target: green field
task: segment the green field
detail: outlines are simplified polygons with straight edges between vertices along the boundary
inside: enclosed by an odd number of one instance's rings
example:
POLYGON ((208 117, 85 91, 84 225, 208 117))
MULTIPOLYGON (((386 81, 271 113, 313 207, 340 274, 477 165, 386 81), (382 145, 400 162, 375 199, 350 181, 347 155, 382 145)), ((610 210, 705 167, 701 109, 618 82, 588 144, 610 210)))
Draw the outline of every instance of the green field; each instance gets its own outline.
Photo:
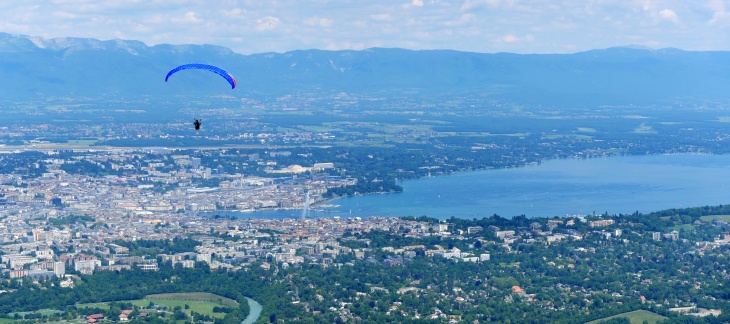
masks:
MULTIPOLYGON (((130 303, 141 308, 146 308, 151 302, 157 305, 164 305, 170 310, 179 305, 188 314, 193 311, 204 315, 208 315, 212 317, 221 318, 225 317, 226 313, 217 313, 213 312, 213 308, 217 306, 224 306, 230 308, 238 308, 238 303, 234 300, 213 294, 207 293, 173 293, 169 294, 161 294, 149 295, 142 299, 121 301, 119 302, 130 303), (189 305, 189 309, 185 309, 185 305, 189 305)), ((104 309, 109 309, 109 303, 89 303, 87 304, 80 304, 76 306, 79 308, 90 308, 92 307, 104 309)))
POLYGON ((597 324, 603 321, 613 318, 621 317, 625 317, 629 319, 632 324, 642 324, 646 320, 650 324, 654 324, 660 321, 667 319, 667 317, 648 311, 644 310, 638 310, 608 317, 586 323, 587 324, 597 324))
MULTIPOLYGON (((45 316, 62 313, 61 311, 50 309, 41 309, 41 310, 26 312, 17 312, 17 314, 22 315, 28 314, 30 313, 43 315, 45 316)), ((15 312, 13 313, 9 313, 8 315, 12 317, 16 314, 15 312)))
POLYGON ((716 220, 728 222, 730 222, 730 215, 710 215, 706 216, 701 216, 700 219, 701 221, 706 222, 710 222, 716 220))
POLYGON ((168 302, 177 301, 185 303, 188 302, 194 302, 202 304, 211 304, 216 306, 221 305, 231 308, 235 308, 239 306, 237 301, 228 298, 209 293, 171 293, 169 294, 157 294, 145 296, 144 300, 149 300, 158 303, 154 300, 161 300, 160 304, 164 304, 168 302))
POLYGON ((679 231, 682 229, 689 232, 689 231, 693 231, 695 228, 695 226, 691 224, 680 224, 682 225, 677 225, 672 228, 674 230, 679 231))
POLYGON ((11 318, 0 318, 0 324, 9 323, 18 323, 11 317, 13 317, 17 314, 21 316, 21 318, 27 314, 37 314, 45 316, 51 316, 55 314, 59 315, 63 314, 63 312, 58 310, 50 309, 40 309, 42 310, 23 312, 14 312, 6 314, 11 318))

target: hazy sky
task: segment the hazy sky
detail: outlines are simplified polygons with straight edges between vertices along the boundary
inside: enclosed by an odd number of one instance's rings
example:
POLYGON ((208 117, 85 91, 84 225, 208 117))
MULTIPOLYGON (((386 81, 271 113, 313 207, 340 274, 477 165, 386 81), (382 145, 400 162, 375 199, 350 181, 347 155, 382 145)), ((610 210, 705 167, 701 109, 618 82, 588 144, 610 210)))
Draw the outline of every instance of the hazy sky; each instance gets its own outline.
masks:
POLYGON ((672 47, 688 50, 730 50, 730 0, 419 0, 17 0, 1 0, 0 5, 0 32, 45 37, 87 37, 107 40, 116 38, 142 41, 149 45, 161 44, 213 44, 228 47, 239 53, 283 52, 300 49, 362 49, 372 47, 395 47, 413 49, 450 49, 479 52, 552 53, 570 53, 592 49, 634 44, 655 48, 672 47))

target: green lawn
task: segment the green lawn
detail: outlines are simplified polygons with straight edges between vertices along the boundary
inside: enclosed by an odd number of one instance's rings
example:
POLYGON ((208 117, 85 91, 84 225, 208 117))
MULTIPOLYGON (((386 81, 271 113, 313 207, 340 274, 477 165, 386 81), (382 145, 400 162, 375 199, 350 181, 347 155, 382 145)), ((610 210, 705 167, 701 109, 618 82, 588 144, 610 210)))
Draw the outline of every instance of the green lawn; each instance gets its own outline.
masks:
MULTIPOLYGON (((60 314, 64 313, 58 310, 50 309, 41 309, 41 310, 26 312, 14 312, 7 314, 8 316, 13 317, 17 314, 23 316, 27 314, 39 314, 45 316, 50 316, 56 314, 60 314)), ((0 324, 9 323, 16 323, 16 321, 12 319, 0 318, 0 324)))
MULTIPOLYGON (((31 313, 44 315, 45 316, 54 314, 58 314, 62 313, 61 311, 50 309, 42 309, 40 310, 28 312, 18 312, 16 313, 22 315, 23 315, 31 313)), ((13 313, 9 313, 9 316, 13 316, 16 314, 14 311, 13 313)))
POLYGON ((238 303, 234 300, 214 294, 208 293, 197 292, 195 293, 178 293, 160 294, 156 294, 145 296, 146 299, 157 299, 180 300, 186 300, 202 302, 212 302, 229 307, 238 307, 238 303))
POLYGON ((680 231, 680 229, 683 229, 688 232, 691 231, 695 230, 695 226, 691 224, 680 224, 682 225, 677 225, 673 227, 673 231, 674 230, 680 231))
POLYGON ((654 324, 660 321, 667 319, 667 317, 648 311, 644 310, 638 310, 636 311, 628 312, 604 318, 586 323, 587 324, 597 324, 603 321, 613 318, 621 317, 625 317, 629 319, 632 324, 642 324, 645 319, 649 324, 654 324))
MULTIPOLYGON (((130 303, 141 308, 146 308, 151 302, 157 305, 165 305, 170 312, 174 307, 179 306, 188 314, 192 311, 205 315, 208 315, 212 317, 221 318, 225 317, 225 313, 214 313, 212 308, 224 306, 230 308, 237 308, 238 304, 235 300, 208 293, 174 293, 172 294, 163 294, 149 295, 142 299, 121 301, 119 302, 130 303), (185 305, 189 305, 189 309, 185 309, 185 305)), ((109 303, 91 303, 87 304, 78 304, 77 308, 89 308, 94 307, 104 309, 109 309, 109 303)))
POLYGON ((716 220, 728 222, 730 222, 730 215, 710 215, 706 216, 701 216, 700 219, 701 220, 704 222, 710 222, 716 220))
MULTIPOLYGON (((109 307, 109 303, 105 302, 101 302, 99 303, 95 303, 77 304, 76 307, 79 308, 98 308, 106 310, 108 310, 110 306, 109 307)), ((125 302, 130 302, 128 301, 122 301, 125 302)))

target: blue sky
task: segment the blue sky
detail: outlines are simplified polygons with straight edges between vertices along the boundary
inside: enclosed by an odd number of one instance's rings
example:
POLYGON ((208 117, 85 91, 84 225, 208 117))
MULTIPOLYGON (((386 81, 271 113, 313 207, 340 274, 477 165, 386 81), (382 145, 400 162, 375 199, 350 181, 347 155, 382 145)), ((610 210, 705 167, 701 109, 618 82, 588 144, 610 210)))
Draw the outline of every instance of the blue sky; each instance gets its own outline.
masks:
POLYGON ((572 53, 592 49, 626 45, 641 45, 653 48, 673 47, 688 50, 730 50, 730 0, 460 0, 149 0, 23 0, 0 2, 0 32, 49 38, 64 37, 86 37, 104 40, 115 39, 140 40, 149 45, 162 44, 212 44, 228 47, 239 53, 283 52, 301 49, 363 49, 373 47, 394 47, 412 49, 451 49, 476 52, 553 53, 572 53))

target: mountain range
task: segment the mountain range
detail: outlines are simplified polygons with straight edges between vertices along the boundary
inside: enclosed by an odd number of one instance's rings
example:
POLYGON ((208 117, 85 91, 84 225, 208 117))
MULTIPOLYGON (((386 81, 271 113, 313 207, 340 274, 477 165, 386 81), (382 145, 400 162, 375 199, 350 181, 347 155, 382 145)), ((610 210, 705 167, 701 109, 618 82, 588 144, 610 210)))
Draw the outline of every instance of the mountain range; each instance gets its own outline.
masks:
POLYGON ((299 50, 284 53, 238 54, 227 48, 210 45, 162 45, 148 46, 141 42, 128 40, 100 40, 84 38, 45 38, 0 33, 0 99, 17 101, 47 97, 134 97, 191 93, 224 94, 242 98, 257 95, 277 95, 307 92, 401 95, 438 94, 449 95, 474 94, 525 103, 556 105, 659 103, 694 100, 730 100, 730 52, 685 51, 671 48, 655 50, 628 46, 594 50, 570 54, 528 54, 463 52, 451 50, 412 50, 389 48, 374 48, 358 51, 299 50), (170 69, 185 63, 206 63, 224 68, 237 78, 238 85, 232 91, 225 81, 210 73, 179 73, 166 83, 165 76, 170 69))

